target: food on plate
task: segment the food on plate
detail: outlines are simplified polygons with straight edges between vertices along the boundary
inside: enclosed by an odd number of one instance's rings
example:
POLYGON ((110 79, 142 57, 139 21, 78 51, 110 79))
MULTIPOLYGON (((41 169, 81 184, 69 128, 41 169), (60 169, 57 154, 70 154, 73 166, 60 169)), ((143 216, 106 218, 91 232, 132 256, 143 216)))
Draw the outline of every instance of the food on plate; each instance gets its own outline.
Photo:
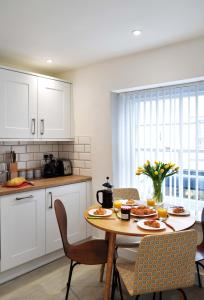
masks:
POLYGON ((144 221, 144 225, 146 225, 153 228, 160 228, 160 223, 158 221, 154 220, 146 220, 148 221, 144 221))
POLYGON ((150 208, 144 205, 142 205, 131 209, 131 213, 135 215, 141 216, 146 215, 154 214, 155 212, 155 210, 154 209, 150 209, 150 208))
POLYGON ((18 186, 27 181, 26 180, 24 177, 17 177, 15 178, 14 178, 6 182, 6 186, 12 186, 13 187, 18 186))
POLYGON ((126 205, 131 205, 135 204, 135 200, 133 199, 129 199, 126 201, 126 205))
POLYGON ((184 207, 177 207, 173 208, 173 213, 184 213, 185 211, 184 207))
POLYGON ((94 215, 105 215, 106 211, 107 210, 103 208, 99 208, 95 210, 94 215))

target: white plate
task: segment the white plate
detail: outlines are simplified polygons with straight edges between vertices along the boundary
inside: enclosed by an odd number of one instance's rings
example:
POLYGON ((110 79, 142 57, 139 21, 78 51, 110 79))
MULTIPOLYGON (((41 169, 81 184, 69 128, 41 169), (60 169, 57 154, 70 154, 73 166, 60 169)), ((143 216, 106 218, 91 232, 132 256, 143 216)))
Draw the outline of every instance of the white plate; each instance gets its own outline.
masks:
POLYGON ((185 211, 181 213, 177 213, 173 212, 173 209, 169 209, 168 212, 170 215, 181 216, 189 216, 190 214, 190 212, 186 210, 185 211))
POLYGON ((162 230, 166 229, 166 225, 162 222, 158 221, 156 221, 160 223, 160 228, 154 228, 146 225, 143 223, 147 220, 142 220, 137 222, 138 227, 140 227, 142 229, 155 231, 162 230))
POLYGON ((130 215, 134 217, 139 217, 144 218, 157 215, 157 214, 156 210, 154 213, 146 215, 138 215, 131 212, 130 215))
POLYGON ((122 205, 133 206, 138 206, 140 202, 139 200, 133 200, 135 201, 131 204, 126 203, 128 202, 128 199, 125 200, 121 200, 122 204, 122 205))
POLYGON ((98 209, 92 209, 88 211, 88 214, 92 216, 98 217, 102 217, 106 216, 104 217, 112 215, 112 210, 110 209, 105 209, 105 214, 101 215, 97 215, 93 213, 98 209))

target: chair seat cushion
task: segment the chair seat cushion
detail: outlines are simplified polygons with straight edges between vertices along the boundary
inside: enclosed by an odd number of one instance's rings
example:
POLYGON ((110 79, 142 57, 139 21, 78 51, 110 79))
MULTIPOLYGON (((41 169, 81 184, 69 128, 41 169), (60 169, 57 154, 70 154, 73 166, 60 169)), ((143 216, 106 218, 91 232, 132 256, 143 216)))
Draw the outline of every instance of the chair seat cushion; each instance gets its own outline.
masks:
POLYGON ((125 248, 134 248, 138 247, 141 239, 140 237, 132 236, 117 235, 116 240, 116 247, 125 248))

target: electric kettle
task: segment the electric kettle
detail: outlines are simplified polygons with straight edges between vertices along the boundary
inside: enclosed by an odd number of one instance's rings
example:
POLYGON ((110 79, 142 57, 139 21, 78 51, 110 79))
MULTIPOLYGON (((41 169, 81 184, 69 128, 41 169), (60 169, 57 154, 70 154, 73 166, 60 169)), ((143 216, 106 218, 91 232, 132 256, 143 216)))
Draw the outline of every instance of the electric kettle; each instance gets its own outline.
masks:
POLYGON ((106 189, 97 191, 96 195, 97 201, 98 203, 102 205, 103 208, 112 208, 113 206, 113 195, 112 190, 113 184, 112 186, 109 182, 109 177, 106 177, 107 181, 102 185, 108 189, 106 189), (99 200, 99 196, 100 192, 102 195, 102 201, 99 200))

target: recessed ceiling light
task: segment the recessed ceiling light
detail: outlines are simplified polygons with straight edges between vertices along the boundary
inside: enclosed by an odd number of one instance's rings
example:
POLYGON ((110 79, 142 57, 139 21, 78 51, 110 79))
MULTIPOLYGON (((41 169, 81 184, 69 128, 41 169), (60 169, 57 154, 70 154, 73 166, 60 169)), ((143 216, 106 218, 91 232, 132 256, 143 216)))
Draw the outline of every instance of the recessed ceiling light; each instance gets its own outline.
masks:
POLYGON ((141 35, 142 32, 139 30, 132 30, 132 34, 135 36, 137 36, 141 35))
POLYGON ((50 64, 54 61, 52 59, 48 59, 47 58, 46 63, 50 64))

